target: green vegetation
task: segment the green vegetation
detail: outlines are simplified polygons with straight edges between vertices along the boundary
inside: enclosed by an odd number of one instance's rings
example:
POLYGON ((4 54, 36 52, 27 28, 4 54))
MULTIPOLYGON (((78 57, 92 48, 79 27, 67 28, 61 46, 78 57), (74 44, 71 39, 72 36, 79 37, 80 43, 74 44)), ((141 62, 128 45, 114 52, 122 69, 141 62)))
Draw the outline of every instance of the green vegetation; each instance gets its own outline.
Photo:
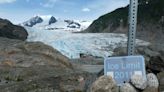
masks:
MULTIPOLYGON (((92 23, 90 27, 85 31, 88 32, 94 32, 92 33, 99 32, 114 32, 121 24, 122 23, 123 23, 123 27, 127 27, 128 23, 127 20, 128 22, 128 12, 129 8, 128 8, 129 6, 126 7, 117 9, 114 11, 110 13, 104 15, 100 17, 92 23)), ((151 23, 157 25, 160 23, 162 23, 159 21, 164 20, 162 18, 164 15, 164 0, 139 0, 138 18, 138 24, 143 23, 151 23)), ((163 21, 162 22, 163 23, 163 21)))

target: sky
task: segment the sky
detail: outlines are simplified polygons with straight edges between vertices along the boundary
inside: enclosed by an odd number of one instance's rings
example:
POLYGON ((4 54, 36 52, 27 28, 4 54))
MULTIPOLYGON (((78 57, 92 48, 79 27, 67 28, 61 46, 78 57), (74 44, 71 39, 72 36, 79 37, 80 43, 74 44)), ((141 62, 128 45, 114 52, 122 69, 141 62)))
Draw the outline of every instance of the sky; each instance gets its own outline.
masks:
POLYGON ((15 24, 23 22, 34 16, 39 15, 52 15, 57 18, 69 19, 80 20, 87 20, 92 21, 103 15, 112 11, 118 8, 127 6, 128 3, 129 5, 129 0, 0 0, 0 18, 3 18, 8 19, 15 24))

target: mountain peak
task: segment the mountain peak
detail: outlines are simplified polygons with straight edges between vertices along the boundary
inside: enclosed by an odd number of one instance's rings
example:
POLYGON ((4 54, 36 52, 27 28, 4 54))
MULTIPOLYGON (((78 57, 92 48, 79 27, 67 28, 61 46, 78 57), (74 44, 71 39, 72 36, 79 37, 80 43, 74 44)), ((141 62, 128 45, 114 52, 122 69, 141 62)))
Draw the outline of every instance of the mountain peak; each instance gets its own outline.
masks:
POLYGON ((77 20, 66 19, 68 20, 58 18, 58 19, 51 15, 37 15, 33 17, 27 21, 26 21, 20 25, 24 26, 33 27, 40 29, 43 29, 48 30, 46 29, 50 30, 59 29, 68 30, 73 31, 71 30, 80 31, 86 29, 90 24, 90 22, 84 21, 86 22, 77 20))
POLYGON ((50 15, 37 15, 33 17, 27 21, 26 20, 23 24, 23 26, 27 26, 32 27, 37 24, 42 23, 45 25, 51 25, 53 23, 57 22, 56 18, 54 16, 50 15))
POLYGON ((38 23, 44 22, 43 21, 43 19, 39 16, 35 16, 33 17, 27 21, 23 23, 24 26, 28 26, 31 27, 37 24, 38 23))
POLYGON ((52 15, 49 21, 49 25, 51 25, 53 23, 57 22, 57 19, 53 16, 52 15))

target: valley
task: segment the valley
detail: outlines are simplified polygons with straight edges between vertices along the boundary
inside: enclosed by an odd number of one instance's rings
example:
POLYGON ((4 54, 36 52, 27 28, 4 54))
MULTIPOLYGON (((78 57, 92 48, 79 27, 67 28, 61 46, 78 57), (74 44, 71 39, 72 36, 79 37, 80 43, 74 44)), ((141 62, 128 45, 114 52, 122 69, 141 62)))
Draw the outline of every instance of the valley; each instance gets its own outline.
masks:
POLYGON ((131 60, 131 59, 126 63, 127 58, 116 59, 123 56, 127 56, 128 20, 129 0, 1 0, 0 3, 0 92, 164 92, 164 17, 164 0, 139 0, 138 9, 138 19, 135 43, 134 56, 136 55, 143 56, 141 63, 141 59, 131 60), (115 57, 114 61, 104 62, 109 58, 115 57), (123 83, 121 86, 117 84, 118 78, 123 83), (106 71, 106 66, 110 70, 106 71), (122 78, 128 78, 126 81, 122 78), (113 78, 117 76, 117 79, 113 78))

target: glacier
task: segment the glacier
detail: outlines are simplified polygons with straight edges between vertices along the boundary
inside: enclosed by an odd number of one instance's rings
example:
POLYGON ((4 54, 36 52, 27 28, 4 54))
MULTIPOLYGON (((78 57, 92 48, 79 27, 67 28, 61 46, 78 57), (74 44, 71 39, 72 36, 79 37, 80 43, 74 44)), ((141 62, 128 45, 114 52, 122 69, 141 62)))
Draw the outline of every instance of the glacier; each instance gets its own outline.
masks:
MULTIPOLYGON (((107 33, 73 33, 64 29, 52 30, 46 30, 34 28, 29 27, 25 27, 28 32, 29 35, 27 41, 31 41, 35 42, 36 41, 40 41, 46 44, 51 46, 59 51, 64 55, 71 59, 80 58, 80 54, 93 55, 91 56, 100 57, 107 57, 112 55, 115 48, 120 46, 125 47, 127 46, 127 37, 125 34, 107 33)), ((148 42, 136 39, 136 45, 145 46, 151 44, 148 42)))

